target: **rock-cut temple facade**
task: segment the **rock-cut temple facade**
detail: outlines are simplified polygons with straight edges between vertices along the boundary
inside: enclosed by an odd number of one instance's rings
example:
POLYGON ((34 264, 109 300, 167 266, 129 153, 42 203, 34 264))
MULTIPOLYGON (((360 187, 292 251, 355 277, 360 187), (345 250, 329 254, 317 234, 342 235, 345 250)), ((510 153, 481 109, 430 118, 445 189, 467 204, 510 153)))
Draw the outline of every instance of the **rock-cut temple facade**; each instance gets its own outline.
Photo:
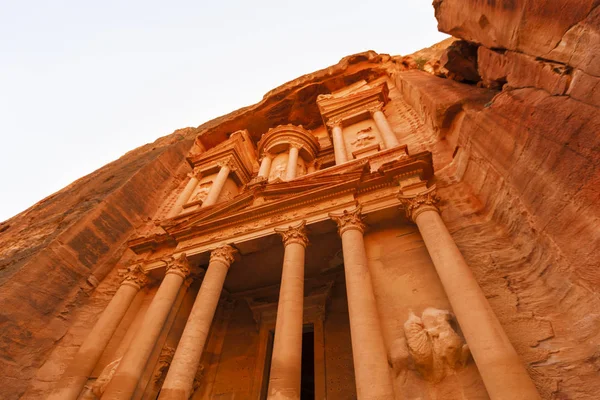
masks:
POLYGON ((335 66, 304 76, 271 91, 259 103, 196 127, 183 129, 131 152, 0 225, 1 360, 2 398, 69 400, 166 400, 241 399, 480 400, 591 399, 600 397, 599 206, 599 98, 590 87, 600 87, 598 67, 580 46, 598 39, 598 9, 584 1, 571 12, 549 17, 524 4, 519 14, 492 2, 434 1, 440 29, 460 37, 403 58, 368 52, 346 57, 335 66), (553 25, 541 30, 543 18, 553 18, 553 25), (500 36, 499 26, 514 33, 500 36))

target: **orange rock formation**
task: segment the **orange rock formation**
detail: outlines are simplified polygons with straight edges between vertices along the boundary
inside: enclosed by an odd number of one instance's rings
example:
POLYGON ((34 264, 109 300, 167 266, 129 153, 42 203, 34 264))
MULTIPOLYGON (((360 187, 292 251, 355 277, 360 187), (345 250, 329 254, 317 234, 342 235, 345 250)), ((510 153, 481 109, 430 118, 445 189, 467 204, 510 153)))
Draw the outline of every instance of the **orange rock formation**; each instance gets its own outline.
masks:
POLYGON ((91 399, 220 399, 305 398, 352 399, 596 399, 600 390, 600 256, 600 166, 600 8, 596 1, 514 1, 434 0, 439 29, 457 38, 403 58, 367 52, 346 57, 334 66, 301 77, 267 93, 261 102, 193 128, 184 128, 133 151, 0 224, 0 369, 2 399, 74 398, 91 399))

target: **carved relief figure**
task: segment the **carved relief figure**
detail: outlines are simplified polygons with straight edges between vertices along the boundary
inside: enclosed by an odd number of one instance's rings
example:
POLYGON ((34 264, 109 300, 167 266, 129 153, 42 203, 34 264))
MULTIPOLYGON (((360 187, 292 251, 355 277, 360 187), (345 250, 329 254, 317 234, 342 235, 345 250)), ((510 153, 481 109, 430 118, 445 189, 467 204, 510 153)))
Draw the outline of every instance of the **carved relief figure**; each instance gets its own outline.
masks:
POLYGON ((273 160, 269 176, 269 181, 273 181, 279 178, 279 179, 283 180, 285 177, 287 169, 287 154, 280 154, 273 160))
POLYGON ((167 372, 175 353, 175 349, 166 345, 161 351, 158 361, 158 367, 153 377, 156 385, 159 387, 161 387, 166 377, 167 372))
POLYGON ((427 308, 420 318, 411 311, 407 320, 404 325, 407 347, 417 369, 426 379, 437 382, 443 379, 448 370, 457 369, 465 364, 470 354, 468 347, 456 332, 451 325, 452 317, 450 312, 433 308, 427 308))
POLYGON ((371 133, 372 129, 372 127, 368 127, 357 132, 357 137, 355 140, 351 142, 352 145, 358 148, 364 147, 368 145, 371 140, 375 139, 375 136, 371 133))
POLYGON ((82 400, 93 400, 100 399, 104 392, 106 388, 112 379, 119 365, 122 357, 113 361, 105 366, 100 374, 96 380, 91 385, 88 391, 86 391, 82 397, 82 400))
POLYGON ((192 197, 190 201, 190 202, 203 201, 205 200, 209 192, 212 182, 207 182, 200 185, 196 192, 192 197))

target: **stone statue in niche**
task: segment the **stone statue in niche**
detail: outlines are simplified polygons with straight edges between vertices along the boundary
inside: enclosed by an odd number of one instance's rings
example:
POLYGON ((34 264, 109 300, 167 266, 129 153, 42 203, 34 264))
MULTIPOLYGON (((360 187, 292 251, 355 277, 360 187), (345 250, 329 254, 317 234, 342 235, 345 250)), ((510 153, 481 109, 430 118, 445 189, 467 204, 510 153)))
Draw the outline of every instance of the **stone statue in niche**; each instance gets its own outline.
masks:
POLYGON ((209 192, 212 182, 207 182, 202 184, 201 184, 189 202, 204 201, 206 198, 209 192))
POLYGON ((269 181, 273 181, 277 179, 283 180, 285 177, 286 172, 287 168, 287 160, 283 159, 283 161, 279 161, 277 164, 272 166, 271 169, 269 177, 269 181))
POLYGON ((358 148, 364 147, 368 145, 370 141, 375 139, 375 136, 371 133, 372 131, 372 127, 368 127, 357 132, 357 136, 355 140, 351 142, 352 145, 358 148))
POLYGON ((105 366, 100 374, 97 379, 93 382, 89 388, 82 396, 82 400, 93 400, 100 399, 104 393, 106 388, 112 379, 119 365, 122 357, 113 361, 105 366))
POLYGON ((404 330, 406 338, 406 345, 417 370, 428 380, 438 382, 444 378, 449 370, 455 370, 465 365, 470 354, 468 346, 455 330, 452 325, 453 317, 449 311, 432 308, 426 308, 420 318, 411 311, 407 320, 404 325, 404 330))

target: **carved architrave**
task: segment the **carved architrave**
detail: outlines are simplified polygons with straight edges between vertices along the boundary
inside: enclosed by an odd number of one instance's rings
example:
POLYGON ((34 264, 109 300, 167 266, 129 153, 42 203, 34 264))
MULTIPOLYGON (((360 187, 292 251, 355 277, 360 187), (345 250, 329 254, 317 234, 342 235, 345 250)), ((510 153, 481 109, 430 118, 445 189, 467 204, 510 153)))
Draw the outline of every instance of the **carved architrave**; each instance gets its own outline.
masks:
POLYGON ((437 195, 436 187, 434 184, 432 187, 416 195, 406 196, 399 193, 398 197, 405 210, 407 218, 414 223, 418 215, 425 211, 434 211, 439 213, 439 209, 437 206, 441 198, 437 195))
POLYGON ((306 247, 308 243, 307 232, 305 227, 306 225, 306 221, 302 221, 301 223, 295 226, 290 226, 287 228, 275 228, 275 232, 281 235, 285 247, 286 246, 292 243, 296 243, 300 244, 304 247, 306 247))
POLYGON ((124 285, 128 285, 133 287, 139 290, 143 287, 149 283, 149 279, 142 267, 138 264, 128 267, 127 272, 121 284, 124 285))
POLYGON ((362 234, 367 226, 362 222, 361 213, 361 206, 357 206, 354 210, 349 211, 345 210, 341 213, 330 213, 329 215, 331 219, 335 221, 338 225, 338 232, 340 236, 345 232, 352 229, 360 231, 362 234))
POLYGON ((210 259, 210 263, 218 261, 224 264, 228 267, 233 263, 235 253, 237 253, 237 250, 231 246, 227 245, 223 245, 218 247, 211 252, 210 259))
POLYGON ((169 257, 166 261, 167 265, 165 274, 169 274, 172 273, 180 275, 184 279, 188 277, 190 273, 191 269, 187 258, 185 254, 186 253, 182 253, 176 257, 169 257))

